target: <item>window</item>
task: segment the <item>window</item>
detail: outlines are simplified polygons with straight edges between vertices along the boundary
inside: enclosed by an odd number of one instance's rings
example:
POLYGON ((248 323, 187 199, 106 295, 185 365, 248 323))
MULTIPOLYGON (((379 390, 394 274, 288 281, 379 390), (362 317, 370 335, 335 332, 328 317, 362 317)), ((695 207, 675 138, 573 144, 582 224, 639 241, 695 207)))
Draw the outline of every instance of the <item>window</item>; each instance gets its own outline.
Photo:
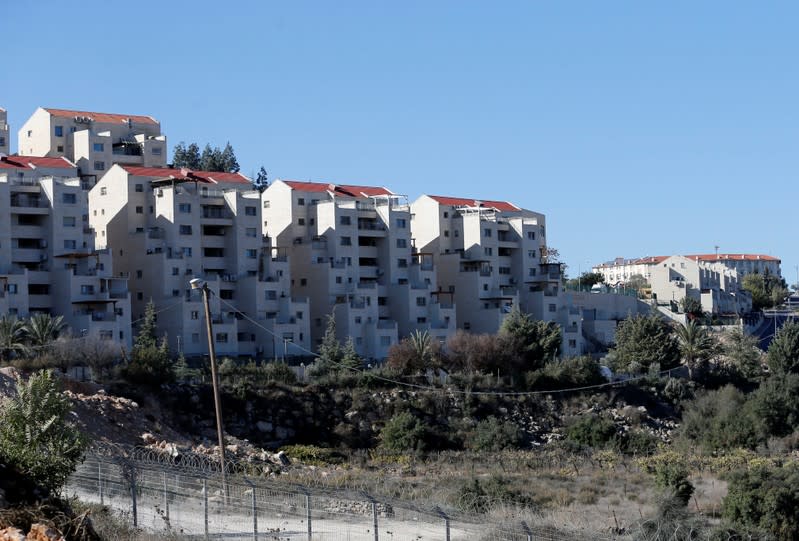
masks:
POLYGON ((298 218, 298 225, 302 226, 305 225, 305 219, 303 218, 298 218))
POLYGON ((444 237, 449 237, 450 235, 450 234, 449 230, 445 230, 444 233, 444 237))
POLYGON ((104 341, 113 339, 113 331, 109 330, 100 330, 99 333, 99 339, 104 341))
POLYGON ((183 247, 182 249, 182 253, 184 257, 191 257, 192 255, 192 248, 190 247, 183 247))
POLYGON ((18 285, 16 284, 7 284, 6 287, 6 291, 10 294, 17 294, 18 290, 18 285))
POLYGON ((458 238, 459 236, 459 230, 455 229, 457 230, 454 230, 454 237, 458 238))
POLYGON ((77 244, 75 240, 64 240, 64 249, 76 249, 77 244))
POLYGON ((341 237, 341 245, 344 246, 351 246, 352 242, 351 241, 351 237, 347 236, 343 236, 345 237, 341 237))
POLYGON ((172 292, 172 297, 179 297, 180 295, 180 291, 177 289, 173 289, 172 292))
MULTIPOLYGON (((63 126, 57 125, 55 126, 54 127, 54 135, 57 137, 62 137, 63 135, 63 126)), ((29 130, 29 137, 31 132, 29 130)))
POLYGON ((266 200, 264 200, 263 203, 263 208, 270 208, 270 201, 266 200))
POLYGON ((155 147, 152 147, 151 152, 152 156, 153 155, 159 156, 162 155, 162 148, 159 146, 155 147))
POLYGON ((266 290, 265 292, 266 300, 276 300, 277 298, 277 291, 275 290, 266 290))
POLYGON ((75 227, 76 225, 76 218, 73 216, 64 216, 63 219, 63 226, 66 227, 75 227))
POLYGON ((6 144, 6 138, 1 136, 0 137, 0 146, 5 146, 6 144))
POLYGON ((448 211, 444 211, 443 213, 443 217, 448 219, 449 215, 448 211))
POLYGON ((249 237, 257 237, 257 229, 255 228, 246 228, 245 233, 246 236, 249 237))
POLYGON ((62 203, 67 204, 76 204, 76 199, 77 201, 76 194, 74 193, 63 193, 62 196, 62 203))
MULTIPOLYGON (((179 234, 184 235, 191 235, 192 233, 192 226, 190 225, 179 225, 179 234)), ((139 208, 141 207, 137 207, 137 209, 139 208)))
POLYGON ((397 218, 396 223, 396 224, 398 228, 403 228, 403 229, 407 227, 407 220, 403 218, 397 218))
POLYGON ((88 295, 94 294, 94 286, 89 284, 84 284, 82 285, 81 286, 81 294, 88 295))
POLYGON ((296 319, 298 320, 302 320, 304 316, 302 311, 297 311, 296 314, 296 319))
POLYGON ((424 297, 417 297, 416 300, 416 306, 417 306, 421 307, 426 306, 426 298, 424 297))
POLYGON ((499 267, 498 269, 498 273, 501 275, 507 275, 511 274, 511 270, 510 267, 499 267))
POLYGON ((426 323, 426 317, 417 317, 417 322, 418 324, 422 324, 426 323))
POLYGON ((175 276, 179 275, 179 268, 177 267, 172 267, 172 275, 175 276))
POLYGON ((257 256, 257 250, 255 249, 247 249, 246 248, 245 253, 246 258, 255 259, 257 256))
POLYGON ((304 198, 298 198, 297 203, 299 206, 303 206, 305 205, 305 201, 304 198))
POLYGON ((143 192, 143 184, 139 183, 135 184, 135 192, 139 192, 139 193, 143 192))
POLYGON ((343 280, 342 281, 342 276, 336 276, 335 279, 335 283, 337 284, 341 284, 343 280))
POLYGON ((351 225, 351 217, 349 216, 341 216, 340 219, 340 224, 343 225, 351 225))
POLYGON ((104 170, 105 169, 105 165, 104 161, 95 161, 94 164, 94 169, 100 171, 104 170))
POLYGON ((300 281, 300 286, 307 286, 307 279, 305 278, 301 278, 300 281))
POLYGON ((104 144, 102 143, 93 143, 93 151, 98 152, 103 152, 104 150, 104 144))
POLYGON ((141 292, 137 292, 137 300, 143 300, 143 293, 141 292))
POLYGON ((536 269, 534 268, 529 268, 528 273, 529 276, 532 277, 536 276, 536 269))
POLYGON ((527 238, 531 240, 535 240, 535 232, 533 231, 528 231, 527 236, 527 238))
POLYGON ((62 145, 57 145, 57 152, 64 152, 64 146, 62 145))
POLYGON ((256 216, 257 214, 257 210, 255 206, 246 206, 245 209, 245 215, 248 216, 256 216))
POLYGON ((398 258, 397 263, 398 267, 401 268, 405 268, 408 266, 407 263, 407 259, 403 258, 398 258))
POLYGON ((575 349, 576 347, 576 339, 569 339, 568 342, 568 347, 572 349, 575 349))
POLYGON ((536 251, 534 250, 528 250, 528 257, 531 258, 535 258, 536 256, 536 251))
POLYGON ((548 311, 551 312, 556 312, 556 308, 557 310, 556 304, 552 303, 548 305, 548 311))
POLYGON ((148 208, 149 214, 153 214, 154 210, 154 208, 151 204, 148 208))
POLYGON ((399 248, 406 248, 407 246, 407 239, 402 238, 398 238, 396 241, 396 247, 399 248))
POLYGON ((143 214, 143 206, 136 206, 135 209, 135 213, 138 214, 143 214))
POLYGON ((488 256, 492 256, 493 252, 492 248, 490 247, 485 247, 484 250, 485 255, 488 256))
POLYGON ((381 336, 380 338, 380 342, 381 346, 390 346, 391 344, 391 336, 381 336))
POLYGON ((356 338, 355 342, 356 346, 361 346, 363 342, 363 341, 362 337, 356 337, 356 338))
POLYGON ((492 230, 489 228, 485 228, 484 231, 484 236, 487 237, 491 237, 492 235, 492 230))
POLYGON ((226 333, 216 333, 215 340, 218 343, 227 343, 228 341, 228 334, 226 333))

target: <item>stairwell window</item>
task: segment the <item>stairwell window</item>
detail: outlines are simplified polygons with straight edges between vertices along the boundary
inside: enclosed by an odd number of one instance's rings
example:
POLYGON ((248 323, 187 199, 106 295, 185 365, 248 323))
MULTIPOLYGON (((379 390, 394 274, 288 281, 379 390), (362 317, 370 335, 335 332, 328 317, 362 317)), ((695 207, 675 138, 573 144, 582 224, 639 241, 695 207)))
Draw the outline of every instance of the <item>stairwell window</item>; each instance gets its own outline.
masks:
MULTIPOLYGON (((55 126, 54 127, 54 135, 57 137, 63 137, 63 126, 57 125, 55 126)), ((30 130, 28 133, 30 137, 30 130)))
POLYGON ((94 164, 94 169, 100 171, 105 170, 105 165, 104 161, 95 161, 94 164))
POLYGON ((76 194, 74 193, 65 193, 63 194, 62 195, 62 203, 67 204, 76 204, 76 194))
POLYGON ((98 152, 103 152, 104 150, 104 144, 102 143, 93 143, 93 151, 98 152))
POLYGON ((179 228, 179 234, 184 235, 191 235, 192 233, 192 226, 190 225, 180 225, 179 228))

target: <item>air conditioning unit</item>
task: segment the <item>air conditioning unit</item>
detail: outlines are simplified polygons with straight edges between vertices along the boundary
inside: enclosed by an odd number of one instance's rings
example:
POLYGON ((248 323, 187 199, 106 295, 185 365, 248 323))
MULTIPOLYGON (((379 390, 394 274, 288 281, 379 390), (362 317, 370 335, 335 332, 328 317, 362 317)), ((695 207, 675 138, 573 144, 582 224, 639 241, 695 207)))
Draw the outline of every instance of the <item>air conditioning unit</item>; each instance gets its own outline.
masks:
POLYGON ((159 188, 159 189, 156 190, 156 193, 157 197, 163 197, 163 190, 159 188))

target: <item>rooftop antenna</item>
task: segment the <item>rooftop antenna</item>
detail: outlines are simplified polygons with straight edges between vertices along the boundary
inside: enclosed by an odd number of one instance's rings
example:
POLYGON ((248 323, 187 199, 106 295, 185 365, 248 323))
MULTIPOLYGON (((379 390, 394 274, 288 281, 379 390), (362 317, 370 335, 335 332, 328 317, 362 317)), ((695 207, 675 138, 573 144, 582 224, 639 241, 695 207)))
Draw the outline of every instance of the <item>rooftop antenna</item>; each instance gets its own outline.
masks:
POLYGON ((716 259, 718 259, 718 255, 719 245, 715 245, 715 253, 716 259))

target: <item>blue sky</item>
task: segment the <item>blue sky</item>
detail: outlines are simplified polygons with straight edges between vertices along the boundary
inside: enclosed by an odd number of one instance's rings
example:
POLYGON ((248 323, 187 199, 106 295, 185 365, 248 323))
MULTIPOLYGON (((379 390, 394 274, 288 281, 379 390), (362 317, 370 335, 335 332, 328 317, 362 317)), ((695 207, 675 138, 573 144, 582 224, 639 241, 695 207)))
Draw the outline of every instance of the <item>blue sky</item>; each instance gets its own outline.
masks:
POLYGON ((799 5, 794 2, 415 2, 119 2, 75 1, 4 2, 0 24, 6 47, 0 106, 8 109, 13 134, 37 106, 152 115, 160 120, 172 146, 180 140, 233 146, 246 175, 264 165, 272 177, 384 185, 413 199, 424 193, 502 199, 547 214, 550 245, 559 249, 572 274, 612 257, 707 252, 758 252, 782 257, 784 274, 791 284, 797 280, 799 128, 799 41, 796 36, 799 5))

